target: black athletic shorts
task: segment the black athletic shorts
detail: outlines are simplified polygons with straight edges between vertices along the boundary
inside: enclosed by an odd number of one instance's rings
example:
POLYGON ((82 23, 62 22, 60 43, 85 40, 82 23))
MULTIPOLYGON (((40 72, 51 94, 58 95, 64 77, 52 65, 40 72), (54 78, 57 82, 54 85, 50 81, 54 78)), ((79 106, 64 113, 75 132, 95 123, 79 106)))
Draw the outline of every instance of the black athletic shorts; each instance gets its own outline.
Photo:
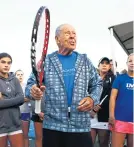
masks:
POLYGON ((93 147, 93 145, 92 141, 91 134, 90 132, 84 133, 86 132, 82 133, 74 133, 62 132, 56 131, 45 129, 43 129, 43 147, 93 147))
POLYGON ((39 114, 32 114, 31 120, 34 122, 38 122, 42 123, 44 121, 42 120, 41 120, 39 116, 37 115, 39 114))

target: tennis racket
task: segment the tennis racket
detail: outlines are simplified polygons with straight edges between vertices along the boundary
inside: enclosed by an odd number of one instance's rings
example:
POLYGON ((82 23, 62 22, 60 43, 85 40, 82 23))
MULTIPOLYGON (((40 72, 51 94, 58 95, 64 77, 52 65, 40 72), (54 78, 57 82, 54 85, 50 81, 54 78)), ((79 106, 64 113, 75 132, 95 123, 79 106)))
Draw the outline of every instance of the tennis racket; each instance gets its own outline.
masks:
MULTIPOLYGON (((41 86, 44 79, 44 66, 45 60, 47 53, 48 45, 49 41, 50 27, 50 13, 48 8, 43 6, 41 7, 40 7, 36 15, 33 26, 31 40, 31 63, 32 71, 35 77, 38 88, 39 87, 41 86)), ((35 113, 39 114, 41 111, 41 100, 35 100, 35 113)))
POLYGON ((99 105, 101 106, 104 101, 108 96, 107 94, 100 102, 99 105))
MULTIPOLYGON (((93 108, 90 112, 91 117, 94 117, 95 116, 97 112, 96 112, 93 108)), ((106 98, 109 96, 107 95, 100 101, 99 105, 101 108, 101 106, 106 98)))

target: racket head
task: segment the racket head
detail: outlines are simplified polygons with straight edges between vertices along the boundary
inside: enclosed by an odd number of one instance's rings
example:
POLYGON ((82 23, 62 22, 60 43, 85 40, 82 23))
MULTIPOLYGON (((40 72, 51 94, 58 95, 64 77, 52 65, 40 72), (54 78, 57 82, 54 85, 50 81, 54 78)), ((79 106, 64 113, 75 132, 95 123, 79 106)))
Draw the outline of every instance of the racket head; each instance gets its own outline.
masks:
POLYGON ((44 75, 44 68, 45 60, 47 53, 48 45, 49 41, 50 27, 50 13, 48 8, 44 6, 43 6, 41 7, 40 7, 36 15, 33 26, 31 40, 31 63, 32 71, 34 75, 36 78, 37 85, 40 87, 42 84, 43 79, 44 75), (42 40, 41 46, 37 46, 37 45, 40 40, 42 40), (40 32, 40 26, 43 25, 43 32, 42 29, 40 34, 39 30, 40 32), (39 50, 40 54, 38 56, 37 53, 39 50), (41 20, 46 20, 43 22, 41 22, 41 20), (43 34, 43 37, 39 37, 42 36, 43 34))

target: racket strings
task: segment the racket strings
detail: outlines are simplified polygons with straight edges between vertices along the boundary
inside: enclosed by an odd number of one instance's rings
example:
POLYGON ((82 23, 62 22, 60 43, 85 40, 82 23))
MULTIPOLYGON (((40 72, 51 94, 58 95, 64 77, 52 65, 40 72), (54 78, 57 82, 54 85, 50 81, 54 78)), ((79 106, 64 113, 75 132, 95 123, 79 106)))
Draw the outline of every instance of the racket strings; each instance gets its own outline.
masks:
POLYGON ((44 50, 43 48, 44 52, 45 57, 47 53, 48 44, 49 40, 50 26, 50 18, 49 11, 46 10, 46 26, 45 33, 44 46, 44 50))
MULTIPOLYGON (((36 78, 37 84, 37 85, 41 86, 42 80, 43 82, 44 74, 44 70, 45 60, 47 52, 49 40, 50 26, 50 15, 49 11, 46 7, 42 6, 38 11, 36 15, 33 28, 32 32, 31 43, 32 43, 31 50, 31 62, 32 70, 36 78), (39 43, 41 42, 40 40, 40 36, 37 35, 41 33, 39 32, 41 27, 40 23, 43 24, 41 20, 43 20, 42 17, 43 14, 46 14, 44 15, 45 17, 45 26, 42 27, 45 27, 44 32, 44 36, 42 41, 45 43, 42 43, 43 46, 41 55, 39 55, 40 61, 39 59, 37 64, 37 61, 36 63, 38 56, 37 57, 38 53, 37 55, 38 52, 39 54, 38 49, 36 54, 36 48, 37 44, 40 45, 39 43)), ((40 48, 39 45, 38 48, 40 48)))

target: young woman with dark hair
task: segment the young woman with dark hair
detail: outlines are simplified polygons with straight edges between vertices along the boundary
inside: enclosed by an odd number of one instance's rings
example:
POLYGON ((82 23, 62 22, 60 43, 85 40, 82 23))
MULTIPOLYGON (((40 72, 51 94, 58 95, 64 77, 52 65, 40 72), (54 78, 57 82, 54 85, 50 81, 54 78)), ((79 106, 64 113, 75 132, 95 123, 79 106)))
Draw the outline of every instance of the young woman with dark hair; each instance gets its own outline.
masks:
POLYGON ((23 134, 21 126, 20 111, 20 110, 19 106, 23 104, 24 102, 24 96, 23 91, 18 79, 15 77, 14 73, 9 72, 12 63, 12 59, 10 55, 6 53, 0 53, 0 146, 3 147, 7 147, 7 143, 9 140, 11 147, 24 147, 23 140, 23 134))
POLYGON ((108 147, 109 139, 110 132, 109 131, 108 127, 109 109, 109 101, 111 90, 112 85, 114 78, 115 77, 113 73, 110 69, 111 68, 110 61, 106 56, 99 61, 98 70, 99 68, 99 74, 103 81, 103 90, 100 99, 100 104, 94 106, 93 110, 91 112, 92 117, 94 117, 91 121, 91 132, 93 143, 95 143, 96 137, 98 134, 99 143, 100 147, 108 147))

